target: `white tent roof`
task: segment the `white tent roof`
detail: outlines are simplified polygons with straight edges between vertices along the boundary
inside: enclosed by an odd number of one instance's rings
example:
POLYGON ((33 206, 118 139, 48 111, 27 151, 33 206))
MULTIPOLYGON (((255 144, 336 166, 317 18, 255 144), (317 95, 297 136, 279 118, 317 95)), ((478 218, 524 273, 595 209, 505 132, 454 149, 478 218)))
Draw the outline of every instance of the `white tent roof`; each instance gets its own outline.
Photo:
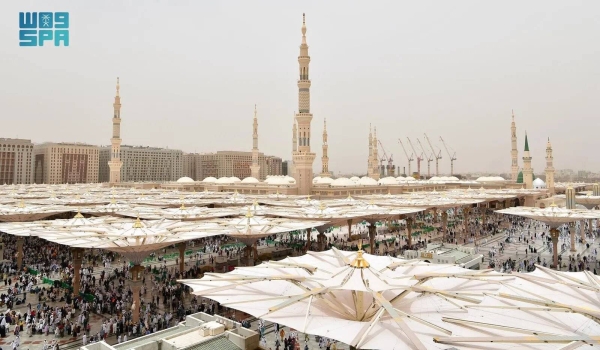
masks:
MULTIPOLYGON (((533 349, 555 349, 561 336, 576 337, 598 343, 589 337, 600 334, 600 325, 580 313, 556 312, 540 306, 535 311, 511 307, 509 298, 503 296, 511 287, 515 276, 498 274, 489 270, 481 271, 468 270, 452 265, 434 265, 382 256, 373 256, 362 253, 333 250, 264 263, 255 267, 242 267, 225 274, 207 274, 201 280, 181 280, 197 294, 215 300, 225 306, 241 310, 257 317, 288 326, 301 332, 331 338, 361 349, 448 349, 452 343, 463 349, 499 349, 516 348, 529 339, 527 346, 533 349), (539 338, 554 334, 551 346, 539 338), (507 303, 494 308, 498 296, 507 303)), ((566 301, 556 298, 559 308, 563 308, 566 301)))

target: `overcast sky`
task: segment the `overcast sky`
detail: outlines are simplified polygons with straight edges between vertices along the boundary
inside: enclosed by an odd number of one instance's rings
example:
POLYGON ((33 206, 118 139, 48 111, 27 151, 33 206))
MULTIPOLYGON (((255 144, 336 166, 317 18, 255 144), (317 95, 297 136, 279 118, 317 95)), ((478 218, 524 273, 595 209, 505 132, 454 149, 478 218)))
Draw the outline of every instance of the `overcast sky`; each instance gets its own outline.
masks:
MULTIPOLYGON (((59 142, 73 141, 109 145, 116 76, 121 78, 123 144, 176 148, 188 152, 213 152, 219 150, 250 150, 252 146, 252 123, 254 104, 258 105, 260 151, 291 160, 292 115, 298 108, 296 85, 302 14, 306 13, 311 78, 312 146, 317 155, 314 170, 320 172, 322 119, 328 119, 330 169, 336 172, 366 172, 369 124, 377 127, 378 137, 399 167, 408 164, 397 138, 419 140, 430 153, 422 134, 427 133, 435 148, 441 147, 440 135, 456 153, 455 172, 479 171, 510 172, 510 135, 511 109, 515 110, 521 159, 525 130, 528 134, 535 173, 543 173, 546 141, 549 136, 554 148, 555 167, 599 171, 600 128, 600 1, 368 1, 172 1, 94 0, 82 1, 4 0, 0 5, 0 105, 1 111, 0 136, 59 142), (18 11, 70 11, 70 47, 19 47, 18 11)), ((449 158, 444 150, 440 164, 441 172, 450 173, 449 158)))

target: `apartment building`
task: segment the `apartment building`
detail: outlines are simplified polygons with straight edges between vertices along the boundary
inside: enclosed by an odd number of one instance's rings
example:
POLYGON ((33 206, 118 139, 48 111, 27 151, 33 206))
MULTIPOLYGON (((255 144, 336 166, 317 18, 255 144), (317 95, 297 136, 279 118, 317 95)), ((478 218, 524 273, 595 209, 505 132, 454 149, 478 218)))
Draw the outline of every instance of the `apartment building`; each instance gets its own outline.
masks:
POLYGON ((31 140, 22 139, 0 138, 0 184, 32 184, 34 181, 34 168, 33 145, 31 140))
MULTIPOLYGON (((132 146, 122 145, 120 148, 120 160, 122 161, 121 174, 121 182, 162 182, 175 181, 183 176, 183 167, 184 161, 183 152, 179 150, 159 148, 143 146, 132 146)), ((110 174, 108 163, 110 159, 111 146, 100 147, 100 157, 101 161, 100 170, 100 182, 108 182, 110 174)))
POLYGON ((272 156, 265 156, 265 163, 267 171, 266 175, 283 175, 283 162, 281 158, 280 157, 272 156))
MULTIPOLYGON (((207 177, 237 177, 241 179, 251 176, 252 152, 224 151, 204 154, 192 153, 184 155, 184 171, 183 175, 191 178, 195 180, 200 181, 207 177)), ((260 166, 260 180, 265 180, 267 175, 282 175, 282 162, 281 158, 273 156, 266 156, 262 153, 258 153, 258 162, 260 166)))
POLYGON ((38 145, 34 145, 34 179, 35 183, 57 184, 70 183, 97 183, 99 178, 99 147, 81 143, 45 143, 38 145))

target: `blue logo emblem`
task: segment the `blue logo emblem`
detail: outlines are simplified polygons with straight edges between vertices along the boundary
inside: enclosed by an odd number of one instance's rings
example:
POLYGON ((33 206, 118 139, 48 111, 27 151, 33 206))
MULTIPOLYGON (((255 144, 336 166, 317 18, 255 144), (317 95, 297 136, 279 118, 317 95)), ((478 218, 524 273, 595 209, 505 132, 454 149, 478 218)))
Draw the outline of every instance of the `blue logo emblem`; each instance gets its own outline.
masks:
POLYGON ((44 44, 54 44, 54 46, 69 46, 69 12, 19 12, 19 46, 44 46, 44 44))

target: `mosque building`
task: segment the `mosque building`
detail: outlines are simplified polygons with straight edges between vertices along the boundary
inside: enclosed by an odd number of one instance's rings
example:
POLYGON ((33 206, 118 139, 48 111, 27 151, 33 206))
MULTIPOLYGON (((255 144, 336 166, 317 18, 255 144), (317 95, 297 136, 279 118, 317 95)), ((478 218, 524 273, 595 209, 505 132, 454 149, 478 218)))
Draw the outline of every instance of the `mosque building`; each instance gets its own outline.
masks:
POLYGON ((222 162, 231 165, 229 170, 221 172, 220 162, 204 159, 210 155, 198 154, 188 160, 197 160, 187 165, 191 172, 195 169, 196 176, 191 176, 186 173, 180 180, 161 183, 157 182, 125 183, 119 174, 122 164, 120 129, 120 110, 121 106, 118 81, 114 107, 112 144, 109 164, 110 170, 110 182, 111 186, 128 187, 177 189, 187 191, 237 192, 241 194, 276 195, 274 194, 313 196, 317 198, 338 198, 358 195, 377 194, 385 195, 421 191, 439 191, 475 188, 506 189, 517 188, 532 192, 524 192, 525 205, 533 206, 540 200, 547 198, 549 193, 554 193, 552 145, 548 142, 546 149, 546 174, 547 184, 540 179, 534 178, 529 147, 529 141, 526 134, 522 169, 519 168, 518 159, 516 122, 513 112, 511 127, 511 177, 510 181, 497 177, 468 182, 462 181, 455 177, 434 177, 426 181, 421 181, 409 176, 389 176, 381 178, 376 127, 369 127, 368 155, 366 176, 348 178, 342 177, 333 179, 329 166, 327 122, 323 119, 321 170, 318 176, 313 177, 313 167, 316 156, 311 147, 311 124, 313 117, 310 106, 310 58, 306 35, 306 18, 303 13, 301 31, 302 35, 298 58, 299 76, 297 81, 298 95, 298 111, 294 112, 292 130, 292 159, 288 173, 293 176, 274 175, 266 156, 258 150, 258 113, 255 105, 252 129, 252 152, 241 152, 233 158, 222 162))

